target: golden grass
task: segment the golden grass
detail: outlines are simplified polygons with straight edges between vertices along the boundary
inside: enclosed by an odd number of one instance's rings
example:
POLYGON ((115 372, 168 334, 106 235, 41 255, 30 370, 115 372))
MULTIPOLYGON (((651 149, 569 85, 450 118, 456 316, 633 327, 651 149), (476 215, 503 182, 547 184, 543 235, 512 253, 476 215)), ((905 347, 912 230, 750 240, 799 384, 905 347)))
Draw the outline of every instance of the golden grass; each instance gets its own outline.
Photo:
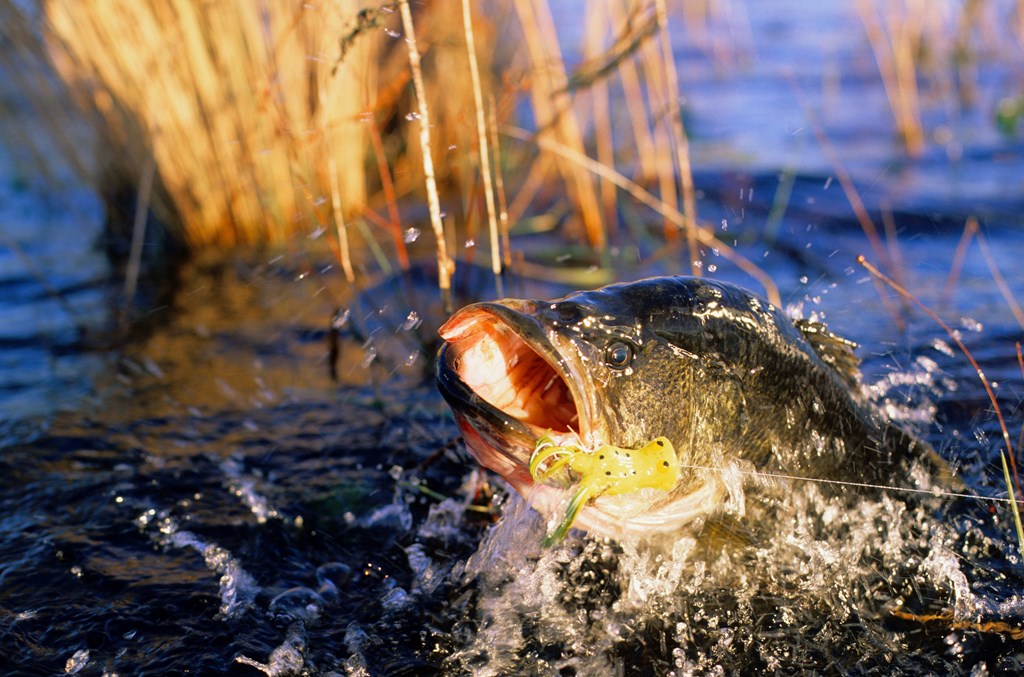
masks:
MULTIPOLYGON (((638 200, 661 216, 665 240, 686 242, 686 252, 673 248, 682 269, 698 274, 709 248, 722 252, 774 294, 766 275, 722 245, 712 226, 700 222, 672 42, 683 35, 723 66, 739 61, 713 33, 734 13, 715 0, 696 2, 594 0, 583 6, 581 64, 569 71, 549 0, 494 0, 484 5, 463 0, 434 0, 412 6, 345 0, 316 4, 284 0, 246 2, 174 0, 36 0, 44 21, 38 29, 14 0, 0 0, 0 21, 32 69, 5 64, 40 111, 40 121, 62 156, 102 190, 113 176, 140 184, 148 163, 155 163, 155 186, 147 192, 152 208, 188 248, 290 242, 297 236, 329 236, 347 281, 355 283, 368 268, 362 252, 371 249, 381 268, 409 268, 406 231, 423 223, 403 223, 408 205, 428 203, 443 289, 457 257, 472 255, 477 210, 485 210, 493 274, 514 264, 510 232, 536 201, 564 215, 564 233, 591 246, 596 262, 607 263, 610 249, 629 235, 646 237, 646 224, 621 234, 618 223, 621 200, 638 200), (57 93, 45 94, 29 74, 49 61, 99 137, 99 154, 68 137, 56 110, 57 93), (516 118, 525 101, 532 107, 530 131, 507 143, 498 130, 525 127, 516 118)), ((908 154, 920 153, 927 136, 920 119, 923 90, 947 96, 954 79, 965 93, 968 77, 953 78, 940 64, 948 60, 964 76, 995 15, 971 0, 952 14, 921 0, 880 4, 867 0, 849 0, 860 14, 908 154)), ((886 225, 888 251, 842 169, 838 176, 881 262, 898 258, 891 222, 886 225)), ((1008 31, 1021 31, 1020 4, 1008 31)))
POLYGON ((51 51, 56 67, 83 106, 95 112, 99 128, 131 176, 136 174, 150 152, 155 157, 166 201, 154 200, 154 207, 169 223, 180 224, 182 238, 191 247, 282 241, 294 232, 312 233, 325 221, 323 196, 339 191, 343 210, 360 206, 367 197, 363 171, 339 172, 337 186, 328 185, 327 157, 362 166, 365 131, 359 117, 366 106, 365 95, 359 97, 373 54, 372 38, 356 41, 335 71, 337 36, 343 35, 356 10, 356 2, 327 3, 315 11, 291 2, 272 1, 261 4, 262 12, 245 3, 195 3, 188 0, 149 2, 110 0, 101 4, 53 1, 45 4, 51 51))
MULTIPOLYGON (((159 189, 152 194, 152 208, 188 248, 284 242, 295 235, 319 235, 333 224, 340 234, 339 248, 347 247, 346 217, 359 216, 384 181, 373 171, 371 137, 382 125, 400 130, 381 144, 388 150, 380 165, 407 179, 396 191, 409 191, 423 157, 408 141, 416 136, 401 117, 411 110, 406 91, 409 75, 400 26, 394 11, 351 0, 314 5, 283 0, 256 2, 220 2, 107 0, 100 3, 48 0, 39 4, 44 19, 41 31, 16 3, 1 0, 0 19, 18 36, 21 51, 38 55, 35 74, 20 87, 41 112, 62 108, 41 96, 42 62, 47 59, 96 133, 99 149, 61 142, 61 154, 102 191, 113 176, 137 182, 150 156, 156 160, 159 189)), ((433 15, 448 12, 451 1, 419 14, 432 36, 428 76, 463 69, 466 55, 453 47, 461 32, 433 15)), ((465 143, 459 120, 470 92, 458 89, 430 92, 431 103, 439 103, 433 131, 435 150, 465 143)), ((63 123, 56 117, 42 125, 59 141, 63 123)), ((394 256, 401 258, 399 235, 394 256)))

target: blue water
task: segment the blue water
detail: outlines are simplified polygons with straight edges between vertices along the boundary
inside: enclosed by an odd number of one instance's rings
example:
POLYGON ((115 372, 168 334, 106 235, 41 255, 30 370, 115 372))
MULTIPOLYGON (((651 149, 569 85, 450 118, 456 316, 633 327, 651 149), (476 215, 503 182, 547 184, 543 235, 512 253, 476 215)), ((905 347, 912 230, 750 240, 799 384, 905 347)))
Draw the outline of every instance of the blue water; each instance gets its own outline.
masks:
MULTIPOLYGON (((1010 673, 1024 669, 1024 644, 1013 633, 1024 617, 1022 565, 1006 503, 890 494, 835 498, 824 488, 798 487, 790 504, 762 509, 779 539, 721 555, 685 551, 686 539, 659 559, 636 545, 600 543, 575 534, 562 548, 541 551, 542 526, 500 482, 475 470, 431 381, 436 328, 444 316, 427 272, 414 285, 374 278, 371 289, 355 294, 322 251, 210 256, 187 265, 168 308, 143 309, 155 319, 126 344, 115 341, 120 285, 96 246, 104 214, 97 198, 68 178, 50 183, 25 176, 26 157, 13 145, 0 149, 0 662, 12 674, 446 674, 569 674, 697 672, 1010 673), (342 309, 338 379, 329 376, 327 350, 330 320, 342 309), (957 621, 927 618, 951 610, 957 621), (896 605, 919 618, 900 618, 896 605)), ((999 429, 978 376, 940 327, 890 294, 891 314, 856 255, 878 261, 809 125, 801 95, 818 118, 880 228, 882 209, 892 209, 904 282, 958 331, 994 387, 1015 444, 1021 431, 1024 382, 1014 350, 1024 336, 975 241, 949 296, 942 293, 968 216, 976 216, 1010 293, 1024 299, 1024 141, 996 132, 991 112, 1015 66, 1007 59, 981 72, 979 103, 954 111, 939 105, 925 111, 931 130, 948 126, 953 139, 930 143, 920 160, 906 160, 895 143, 885 98, 855 16, 845 2, 730 4, 731 53, 715 57, 688 31, 677 45, 702 218, 772 276, 793 312, 822 316, 832 329, 860 343, 865 378, 881 407, 923 436, 959 469, 969 493, 1003 498, 999 429), (793 183, 782 219, 770 225, 772 204, 787 183, 793 183)), ((618 241, 618 277, 684 271, 682 255, 660 257, 648 244, 618 241)), ((462 302, 495 295, 487 272, 462 264, 456 287, 462 302)), ((566 290, 554 284, 511 276, 505 285, 512 296, 548 297, 566 290)), ((754 281, 708 250, 704 270, 754 288, 754 281)), ((516 245, 530 257, 553 245, 550 238, 521 236, 516 245)))

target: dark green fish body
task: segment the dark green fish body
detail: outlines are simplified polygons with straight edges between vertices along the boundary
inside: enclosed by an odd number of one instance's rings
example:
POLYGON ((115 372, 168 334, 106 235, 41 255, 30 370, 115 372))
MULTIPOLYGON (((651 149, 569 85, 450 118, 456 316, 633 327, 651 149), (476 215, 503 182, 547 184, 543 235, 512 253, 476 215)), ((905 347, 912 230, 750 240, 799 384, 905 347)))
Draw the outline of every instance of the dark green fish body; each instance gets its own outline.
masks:
POLYGON ((815 322, 794 321, 763 299, 734 285, 700 278, 663 277, 571 294, 556 301, 508 300, 470 305, 456 313, 440 330, 446 343, 440 352, 438 386, 454 410, 471 452, 483 465, 501 474, 542 512, 551 512, 556 501, 549 488, 536 483, 527 468, 537 438, 549 432, 557 443, 592 451, 607 445, 638 450, 662 435, 674 445, 681 469, 675 488, 668 492, 643 491, 616 497, 598 497, 581 513, 579 525, 603 533, 675 529, 719 510, 727 497, 760 473, 861 482, 891 483, 893 475, 903 475, 914 458, 932 459, 930 449, 887 421, 862 395, 853 345, 815 322))

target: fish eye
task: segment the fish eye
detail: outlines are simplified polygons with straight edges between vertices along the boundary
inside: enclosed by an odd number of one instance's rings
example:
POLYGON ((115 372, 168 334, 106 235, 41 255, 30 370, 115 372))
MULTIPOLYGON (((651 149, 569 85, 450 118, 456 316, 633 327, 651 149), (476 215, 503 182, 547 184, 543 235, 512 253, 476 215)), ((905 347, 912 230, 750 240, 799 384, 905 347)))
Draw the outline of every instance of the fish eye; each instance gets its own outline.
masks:
POLYGON ((608 345, 605 352, 605 361, 608 366, 614 369, 624 369, 631 363, 634 356, 633 348, 627 343, 620 341, 615 341, 608 345))

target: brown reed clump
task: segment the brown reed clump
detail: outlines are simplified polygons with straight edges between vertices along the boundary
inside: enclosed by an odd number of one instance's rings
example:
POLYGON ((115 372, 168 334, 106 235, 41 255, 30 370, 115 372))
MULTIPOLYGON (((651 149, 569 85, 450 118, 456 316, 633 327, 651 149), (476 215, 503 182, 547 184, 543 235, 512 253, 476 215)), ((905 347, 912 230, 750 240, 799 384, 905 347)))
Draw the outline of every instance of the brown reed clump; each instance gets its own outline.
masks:
POLYGON ((371 39, 354 41, 339 67, 337 37, 352 29, 356 2, 328 3, 316 11, 291 2, 243 3, 196 3, 185 0, 142 2, 112 0, 102 3, 44 2, 49 50, 57 70, 82 108, 89 111, 107 152, 100 154, 106 171, 129 177, 138 177, 148 155, 155 157, 162 189, 153 199, 153 208, 169 224, 180 229, 180 238, 190 247, 280 241, 295 231, 314 232, 326 219, 326 197, 334 188, 340 192, 344 209, 360 208, 366 198, 366 181, 362 170, 366 131, 359 115, 367 106, 364 84, 376 47, 371 39), (338 172, 339 186, 329 186, 326 158, 331 156, 360 170, 338 172))
MULTIPOLYGON (((450 234, 433 224, 439 251, 485 237, 497 240, 497 220, 502 222, 504 252, 492 243, 491 265, 495 271, 511 262, 507 231, 537 193, 568 206, 567 233, 592 246, 596 260, 606 260, 623 185, 610 180, 616 165, 636 168, 635 180, 658 187, 655 212, 663 216, 668 240, 682 232, 690 246, 685 260, 699 271, 700 244, 722 250, 711 228, 698 222, 668 30, 668 6, 661 0, 622 7, 612 2, 587 4, 583 41, 587 61, 570 73, 560 54, 561 39, 548 0, 494 0, 468 14, 460 0, 440 0, 417 7, 414 20, 424 85, 414 98, 408 39, 413 24, 400 21, 396 7, 345 0, 317 5, 278 0, 248 3, 177 0, 107 0, 102 3, 38 0, 39 26, 34 25, 22 3, 0 0, 0 20, 24 24, 17 32, 24 52, 53 67, 98 137, 98 150, 71 142, 61 144, 61 154, 107 194, 122 188, 133 199, 147 167, 156 167, 153 188, 141 197, 188 248, 283 241, 297 234, 337 233, 335 247, 348 280, 358 277, 349 255, 352 236, 392 241, 392 250, 381 255, 407 267, 400 199, 425 196, 424 177, 435 171, 450 234), (526 99, 532 107, 533 136, 511 143, 499 134, 526 99), (480 192, 495 183, 503 205, 507 186, 513 203, 495 215, 494 198, 480 192), (608 100, 622 91, 626 96, 628 117, 613 116, 608 100), (491 213, 486 234, 477 232, 485 201, 491 213), (578 160, 595 154, 611 175, 578 160), (477 68, 469 59, 474 32, 478 37, 477 68), (489 169, 487 144, 503 162, 489 169), (429 131, 416 122, 429 109, 429 131), (388 231, 373 233, 367 222, 388 231)), ((40 111, 53 108, 28 81, 20 88, 40 111)), ((62 124, 55 118, 43 124, 59 140, 62 124)))
MULTIPOLYGON (((407 192, 421 162, 402 119, 409 109, 408 78, 401 27, 392 8, 349 0, 314 5, 283 0, 260 2, 193 2, 189 0, 108 0, 102 3, 44 0, 31 11, 9 0, 1 0, 0 19, 16 37, 21 53, 35 57, 34 71, 19 88, 40 112, 61 108, 38 84, 45 81, 47 60, 96 134, 96 146, 64 142, 59 152, 104 193, 114 193, 124 184, 137 186, 149 157, 156 161, 158 181, 151 200, 152 209, 188 248, 282 241, 295 234, 318 234, 346 215, 359 215, 380 183, 369 140, 371 126, 393 129, 384 163, 403 178, 397 190, 407 192), (32 22, 35 11, 43 17, 39 25, 32 22)), ((420 14, 432 36, 425 72, 464 70, 458 48, 462 31, 430 16, 448 11, 442 2, 420 14)), ((464 142, 458 117, 472 96, 467 85, 433 92, 436 149, 464 142)), ((58 137, 65 124, 57 116, 42 125, 50 136, 58 137)))

